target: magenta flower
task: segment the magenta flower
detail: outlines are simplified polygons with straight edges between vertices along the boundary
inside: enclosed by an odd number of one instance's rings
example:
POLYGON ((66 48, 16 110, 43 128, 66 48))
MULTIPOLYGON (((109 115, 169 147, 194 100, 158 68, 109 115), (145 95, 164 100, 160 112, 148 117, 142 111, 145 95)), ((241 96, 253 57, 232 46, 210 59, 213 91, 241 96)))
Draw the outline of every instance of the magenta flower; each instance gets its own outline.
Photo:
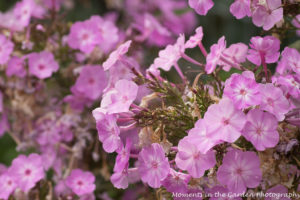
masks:
POLYGON ((297 76, 287 75, 283 76, 283 75, 280 76, 275 78, 274 76, 273 78, 273 82, 275 82, 277 86, 278 84, 285 95, 287 94, 295 98, 296 99, 300 98, 300 80, 296 78, 298 77, 297 76))
POLYGON ((166 71, 169 71, 173 65, 177 63, 177 61, 181 58, 181 54, 184 53, 185 49, 185 42, 184 35, 180 35, 175 44, 171 45, 167 45, 167 47, 159 52, 159 57, 154 60, 154 65, 156 68, 160 68, 166 71))
POLYGON ((193 48, 200 44, 201 40, 202 42, 203 34, 203 29, 201 26, 196 29, 196 34, 190 37, 188 41, 185 44, 185 48, 193 48))
POLYGON ((25 77, 26 73, 25 65, 24 60, 23 58, 16 57, 12 57, 9 61, 7 65, 6 71, 6 75, 9 77, 10 77, 14 75, 20 78, 21 78, 25 77))
POLYGON ((288 194, 288 189, 282 185, 277 185, 271 188, 266 191, 266 196, 265 200, 289 200, 291 199, 287 197, 284 195, 288 194))
POLYGON ((209 10, 213 7, 214 3, 212 0, 189 0, 188 2, 190 7, 194 9, 195 10, 197 14, 202 15, 206 15, 209 10))
POLYGON ((159 188, 161 185, 161 181, 162 181, 168 176, 170 168, 169 162, 167 157, 165 157, 165 153, 161 145, 156 143, 154 143, 149 147, 143 148, 138 157, 138 169, 141 176, 142 181, 148 183, 149 186, 153 188, 159 188))
POLYGON ((131 139, 127 138, 126 142, 126 146, 125 147, 121 146, 117 151, 118 154, 116 158, 114 169, 115 172, 119 172, 123 170, 125 168, 129 161, 131 146, 132 146, 132 142, 131 139))
POLYGON ((189 141, 192 141, 198 144, 197 147, 197 148, 202 154, 206 154, 212 147, 219 143, 219 141, 210 136, 211 132, 209 132, 207 126, 204 119, 199 119, 195 124, 194 128, 192 128, 189 132, 187 137, 189 141))
POLYGON ((74 88, 76 90, 86 97, 92 100, 99 98, 107 84, 107 80, 105 72, 103 71, 101 66, 97 65, 87 65, 82 68, 80 72, 80 75, 76 81, 74 88))
POLYGON ((73 169, 71 173, 66 179, 65 182, 66 186, 72 190, 76 195, 81 196, 83 195, 92 193, 95 189, 96 187, 94 181, 95 183, 95 177, 91 172, 87 171, 88 172, 83 171, 80 169, 73 169))
POLYGON ((262 37, 257 36, 251 38, 251 42, 250 47, 253 48, 249 50, 248 53, 247 59, 251 62, 258 66, 263 62, 268 63, 275 63, 278 59, 280 54, 279 51, 280 45, 280 41, 276 38, 272 36, 268 36, 262 37))
POLYGON ((288 72, 294 71, 297 75, 300 75, 300 64, 299 62, 300 58, 300 54, 297 50, 293 48, 285 47, 281 54, 281 60, 280 60, 276 69, 276 73, 277 72, 280 74, 284 74, 288 72))
POLYGON ((281 121, 285 118, 285 114, 290 110, 290 106, 289 102, 283 94, 283 93, 280 88, 276 87, 275 87, 270 83, 266 83, 268 84, 260 84, 260 91, 262 95, 262 103, 261 101, 260 109, 267 111, 275 115, 278 120, 281 121))
POLYGON ((226 48, 226 43, 225 38, 224 36, 219 39, 217 44, 212 45, 210 48, 210 52, 207 56, 206 58, 206 62, 205 71, 209 74, 213 72, 218 64, 220 64, 220 60, 223 52, 226 48))
POLYGON ((258 109, 253 109, 248 112, 247 117, 247 121, 242 132, 244 137, 253 144, 255 148, 259 151, 263 151, 267 148, 270 148, 276 146, 279 141, 279 135, 277 131, 278 122, 275 116, 267 112, 262 111, 258 109))
POLYGON ((168 192, 172 192, 185 193, 188 191, 188 182, 190 181, 191 177, 190 175, 179 172, 177 172, 171 168, 170 167, 170 172, 168 176, 162 181, 162 185, 166 188, 168 192))
POLYGON ((14 191, 17 186, 15 181, 12 176, 11 173, 7 172, 4 172, 4 173, 0 175, 0 199, 2 199, 7 200, 9 197, 14 191))
POLYGON ((192 177, 196 178, 200 178, 204 174, 205 170, 212 168, 216 164, 215 155, 213 151, 209 151, 205 154, 201 153, 197 141, 192 140, 186 137, 179 141, 178 148, 178 152, 176 155, 175 161, 177 165, 180 169, 188 171, 188 172, 192 177))
POLYGON ((221 140, 229 142, 233 142, 239 138, 241 134, 241 132, 246 122, 246 118, 243 112, 235 107, 231 100, 227 99, 228 98, 223 98, 218 104, 214 104, 210 106, 204 116, 204 119, 207 125, 210 132, 214 132, 210 135, 213 135, 214 139, 219 140, 221 140))
POLYGON ((235 0, 234 3, 232 3, 230 7, 230 11, 234 17, 235 16, 238 19, 244 18, 246 16, 250 17, 251 15, 250 4, 250 0, 235 0))
POLYGON ((13 160, 12 165, 9 170, 10 171, 13 178, 17 185, 22 191, 27 192, 34 187, 36 183, 43 179, 45 175, 42 161, 41 157, 37 154, 30 154, 28 157, 24 155, 20 155, 16 158, 13 160))
POLYGON ((101 102, 101 107, 106 110, 109 114, 125 112, 129 111, 129 108, 137 96, 138 88, 138 86, 132 81, 130 81, 123 79, 121 80, 120 80, 116 83, 114 88, 105 93, 101 102))
POLYGON ((119 148, 121 144, 121 140, 119 136, 120 132, 120 130, 116 123, 117 117, 111 114, 107 114, 101 111, 98 111, 102 109, 95 109, 93 112, 94 117, 96 120, 99 139, 103 144, 103 148, 106 152, 111 153, 115 151, 119 148))
POLYGON ((128 164, 122 171, 114 172, 111 177, 110 179, 112 183, 114 186, 115 187, 119 189, 125 189, 127 188, 129 183, 135 182, 138 177, 139 179, 138 170, 137 168, 132 168, 128 169, 128 164))
POLYGON ((28 61, 29 69, 29 73, 35 76, 40 79, 43 79, 51 77, 52 73, 58 71, 59 67, 58 63, 56 62, 52 53, 45 51, 38 53, 32 53, 28 55, 28 61))
POLYGON ((34 8, 36 4, 35 3, 33 0, 24 0, 22 1, 21 1, 16 4, 14 9, 13 12, 15 16, 18 21, 18 25, 22 27, 25 27, 29 25, 30 20, 33 13, 34 8))
POLYGON ((232 74, 230 78, 226 80, 224 91, 224 95, 231 99, 235 106, 239 109, 243 109, 253 105, 259 105, 261 101, 261 96, 259 90, 259 85, 256 83, 255 78, 253 72, 249 71, 245 71, 242 75, 238 74, 232 74))
POLYGON ((128 52, 129 48, 131 45, 132 41, 130 40, 128 41, 127 41, 119 46, 116 50, 111 53, 108 58, 103 64, 104 71, 105 70, 107 70, 111 68, 118 60, 122 59, 122 55, 123 56, 128 52))
POLYGON ((260 162, 258 156, 254 152, 246 151, 248 152, 243 152, 239 150, 231 150, 224 156, 222 165, 219 168, 217 172, 217 178, 220 183, 227 186, 228 190, 235 193, 241 193, 245 192, 247 188, 253 188, 258 187, 262 178, 262 173, 260 169, 260 162))
POLYGON ((73 24, 70 30, 70 33, 68 37, 68 41, 67 41, 69 46, 74 49, 78 49, 83 52, 87 54, 91 53, 94 49, 96 45, 98 45, 100 41, 100 37, 98 34, 97 26, 93 21, 88 20, 81 22, 77 22, 73 24))
POLYGON ((256 0, 256 2, 254 2, 254 10, 252 14, 252 20, 255 25, 259 27, 263 27, 264 30, 268 30, 272 28, 276 23, 283 19, 283 9, 281 5, 281 0, 268 0, 262 1, 256 0))
POLYGON ((14 48, 14 43, 13 43, 8 39, 4 35, 0 34, 0 64, 4 64, 7 63, 14 48))

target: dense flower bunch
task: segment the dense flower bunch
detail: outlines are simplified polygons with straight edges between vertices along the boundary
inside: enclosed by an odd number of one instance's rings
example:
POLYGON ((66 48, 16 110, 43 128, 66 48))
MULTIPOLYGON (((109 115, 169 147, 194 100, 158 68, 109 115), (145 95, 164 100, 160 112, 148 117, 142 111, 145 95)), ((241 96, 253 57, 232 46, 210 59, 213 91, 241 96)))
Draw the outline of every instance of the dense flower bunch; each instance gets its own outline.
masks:
POLYGON ((299 148, 300 132, 300 54, 298 50, 289 46, 283 46, 281 41, 286 35, 285 31, 294 28, 293 34, 299 34, 299 3, 295 1, 268 0, 264 1, 234 0, 229 9, 233 16, 238 19, 248 16, 256 26, 262 27, 266 34, 252 37, 248 44, 238 43, 228 46, 224 35, 207 51, 203 44, 205 26, 196 28, 196 15, 206 15, 214 5, 213 0, 145 0, 124 0, 122 6, 114 5, 116 10, 125 11, 121 17, 115 11, 102 16, 94 15, 88 19, 70 24, 64 21, 60 12, 72 8, 72 0, 21 0, 11 10, 0 14, 0 63, 1 67, 0 88, 0 136, 9 135, 17 145, 18 156, 14 158, 10 166, 0 165, 0 199, 80 199, 85 200, 118 198, 123 193, 123 199, 137 199, 141 196, 146 199, 243 199, 237 194, 248 193, 262 193, 294 194, 284 199, 300 198, 300 152, 299 148), (149 47, 162 48, 150 66, 144 67, 149 47), (197 68, 193 81, 186 76, 182 60, 197 68), (178 81, 172 82, 163 75, 174 69, 178 75, 178 81), (188 55, 190 50, 203 55, 202 62, 188 55), (214 196, 215 193, 234 194, 238 196, 214 196), (188 197, 183 194, 199 194, 188 197), (184 34, 192 34, 188 39, 184 34))

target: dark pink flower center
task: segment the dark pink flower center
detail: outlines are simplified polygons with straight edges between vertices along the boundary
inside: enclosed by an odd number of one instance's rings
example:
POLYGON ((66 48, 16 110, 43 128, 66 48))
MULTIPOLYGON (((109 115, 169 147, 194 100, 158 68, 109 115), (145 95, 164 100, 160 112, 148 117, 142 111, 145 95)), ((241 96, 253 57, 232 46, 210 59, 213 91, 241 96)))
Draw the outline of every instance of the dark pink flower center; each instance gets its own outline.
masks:
POLYGON ((256 133, 259 135, 261 135, 262 131, 261 127, 259 127, 256 129, 256 133))
POLYGON ((44 70, 45 69, 45 65, 41 64, 38 66, 39 70, 44 70))
POLYGON ((241 175, 242 175, 243 170, 241 168, 237 168, 236 170, 236 174, 241 175))
POLYGON ((200 158, 200 153, 198 152, 194 154, 193 157, 196 161, 197 160, 200 158))
POLYGON ((10 179, 7 183, 7 185, 12 185, 12 181, 10 179))
POLYGON ((90 78, 88 82, 91 86, 92 85, 96 82, 95 81, 92 77, 91 80, 90 78))
POLYGON ((223 123, 225 126, 229 124, 230 123, 229 119, 225 118, 227 119, 223 119, 223 123))
POLYGON ((152 162, 152 167, 153 169, 157 169, 158 167, 158 163, 155 161, 152 162))
POLYGON ((83 183, 80 179, 78 182, 77 180, 77 185, 82 186, 83 184, 83 183))
POLYGON ((27 176, 31 175, 31 170, 30 169, 26 169, 25 172, 26 177, 27 176))
POLYGON ((273 99, 269 98, 268 97, 267 102, 270 106, 273 106, 274 102, 273 99))
POLYGON ((247 92, 246 91, 245 89, 241 89, 240 92, 241 95, 244 96, 245 96, 247 92))
POLYGON ((82 40, 86 40, 89 39, 89 34, 86 33, 82 35, 82 40))
POLYGON ((128 97, 127 96, 123 96, 122 98, 122 102, 125 103, 128 101, 128 97))

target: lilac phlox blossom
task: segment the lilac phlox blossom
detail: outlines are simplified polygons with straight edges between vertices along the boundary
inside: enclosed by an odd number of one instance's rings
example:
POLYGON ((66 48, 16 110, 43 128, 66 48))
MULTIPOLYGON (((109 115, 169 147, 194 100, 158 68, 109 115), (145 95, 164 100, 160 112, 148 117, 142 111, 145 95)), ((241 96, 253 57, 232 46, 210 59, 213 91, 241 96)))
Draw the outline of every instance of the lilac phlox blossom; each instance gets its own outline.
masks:
POLYGON ((131 146, 132 148, 132 143, 131 139, 127 138, 125 148, 123 145, 118 148, 117 151, 118 154, 116 158, 114 169, 115 172, 119 172, 123 170, 125 168, 129 161, 131 146))
POLYGON ((297 99, 299 99, 300 97, 300 81, 299 77, 291 75, 280 75, 282 76, 274 77, 273 75, 272 80, 272 82, 279 86, 283 92, 286 96, 289 95, 297 99))
POLYGON ((138 87, 133 81, 129 81, 124 79, 118 81, 113 89, 111 89, 104 94, 101 103, 101 108, 105 109, 109 114, 125 112, 129 111, 129 108, 137 96, 138 88, 138 87))
POLYGON ((255 25, 259 27, 263 27, 264 30, 268 30, 272 28, 276 23, 283 19, 283 10, 281 0, 266 0, 262 1, 258 0, 254 0, 252 4, 253 4, 254 10, 252 13, 252 20, 255 25))
POLYGON ((92 193, 95 189, 96 187, 94 181, 95 183, 95 177, 91 172, 87 171, 83 171, 80 169, 75 169, 71 171, 70 175, 66 178, 65 182, 66 186, 72 190, 76 195, 80 196, 92 193))
POLYGON ((2 34, 0 34, 0 64, 4 64, 7 63, 14 48, 14 43, 12 42, 8 39, 2 34))
POLYGON ((215 155, 213 151, 211 150, 206 152, 206 154, 201 153, 198 143, 192 139, 187 137, 185 137, 179 141, 178 148, 178 152, 176 155, 175 161, 177 165, 180 169, 188 171, 188 172, 192 177, 196 178, 200 178, 204 174, 205 170, 212 168, 216 163, 215 155))
POLYGON ((244 18, 246 16, 250 17, 251 16, 250 1, 251 0, 235 0, 234 3, 232 3, 230 7, 230 11, 234 17, 235 16, 238 19, 244 18))
POLYGON ((238 109, 242 109, 247 108, 254 105, 259 105, 261 101, 261 96, 259 90, 259 84, 256 83, 255 78, 253 72, 249 71, 244 71, 243 74, 232 74, 230 78, 226 80, 225 84, 224 93, 225 96, 231 99, 234 104, 238 109))
POLYGON ((129 183, 133 183, 137 181, 138 178, 139 180, 139 173, 137 168, 128 168, 128 163, 125 168, 121 171, 114 172, 111 177, 110 179, 112 183, 114 186, 115 187, 119 189, 125 189, 127 188, 129 183))
POLYGON ((260 168, 260 164, 259 157, 253 152, 248 151, 244 152, 237 150, 231 150, 224 156, 222 165, 218 168, 217 175, 217 180, 222 184, 227 186, 229 192, 237 193, 241 193, 245 192, 247 188, 253 188, 258 187, 262 178, 262 173, 260 168))
POLYGON ((247 59, 254 64, 258 66, 265 62, 266 63, 274 63, 278 60, 280 53, 279 51, 280 47, 280 41, 276 38, 272 36, 267 36, 263 37, 255 36, 257 37, 252 37, 250 41, 251 41, 250 46, 253 49, 249 49, 248 52, 247 59))
POLYGON ((219 39, 217 44, 212 45, 210 48, 210 53, 207 55, 206 60, 205 71, 209 74, 211 74, 215 69, 217 65, 221 63, 222 62, 220 62, 223 51, 226 49, 226 43, 225 38, 224 36, 219 39))
POLYGON ((201 26, 196 29, 196 33, 190 37, 188 41, 186 41, 185 46, 185 48, 193 48, 200 44, 201 40, 202 42, 203 36, 203 29, 201 26))
POLYGON ((216 140, 212 137, 210 136, 211 132, 209 132, 208 128, 205 122, 205 120, 201 119, 199 119, 195 124, 194 128, 193 128, 189 131, 188 136, 187 135, 188 140, 193 141, 196 143, 197 143, 197 147, 199 151, 203 154, 205 154, 214 146, 220 142, 221 141, 216 140))
POLYGON ((246 117, 244 113, 240 110, 236 108, 232 102, 232 101, 227 98, 223 98, 218 104, 214 104, 210 105, 207 111, 204 116, 204 119, 208 127, 208 130, 213 133, 210 134, 214 139, 219 140, 230 142, 234 142, 236 140, 241 136, 241 132, 246 122, 246 117))
POLYGON ((229 48, 225 49, 223 53, 222 54, 221 65, 223 66, 223 70, 228 71, 232 68, 230 67, 236 67, 234 68, 240 69, 240 68, 239 64, 245 62, 248 50, 248 46, 242 43, 238 43, 236 44, 232 44, 229 48))
POLYGON ((288 190, 285 186, 281 185, 275 185, 275 186, 271 188, 266 191, 266 196, 265 200, 292 200, 288 197, 285 196, 288 195, 288 190), (268 194, 270 195, 267 195, 268 194))
POLYGON ((289 102, 283 94, 282 90, 279 88, 270 83, 266 83, 268 84, 260 84, 260 91, 262 95, 262 101, 260 105, 260 109, 267 111, 276 116, 276 117, 278 121, 282 121, 285 117, 284 115, 290 110, 290 104, 289 102))
POLYGON ((263 151, 267 148, 269 148, 273 147, 277 145, 279 141, 279 135, 277 131, 278 122, 275 116, 267 112, 262 111, 258 109, 252 109, 254 110, 250 110, 247 114, 247 121, 242 132, 244 137, 253 144, 255 148, 259 151, 263 151))
POLYGON ((7 171, 0 175, 0 199, 2 199, 7 200, 12 193, 13 193, 17 186, 15 181, 12 176, 12 174, 7 171))
POLYGON ((8 62, 6 70, 6 75, 9 77, 13 76, 13 75, 18 77, 21 78, 25 77, 26 74, 25 63, 23 58, 16 57, 12 57, 8 62))
POLYGON ((161 145, 157 143, 153 143, 150 147, 147 147, 143 148, 139 154, 138 159, 138 168, 142 181, 148 183, 149 186, 153 188, 159 188, 161 185, 161 181, 162 181, 167 177, 169 173, 170 167, 168 160, 168 159, 165 155, 164 149, 161 145))
POLYGON ((78 49, 84 53, 89 54, 90 54, 99 43, 101 39, 101 37, 97 29, 97 25, 92 21, 91 20, 87 20, 82 22, 77 22, 73 24, 70 30, 70 32, 68 36, 68 41, 67 41, 69 46, 74 49, 78 49))
POLYGON ((190 181, 191 177, 190 175, 180 172, 175 171, 174 169, 170 168, 170 172, 168 176, 162 181, 162 185, 166 188, 168 192, 173 192, 186 193, 188 190, 188 182, 190 181))
POLYGON ((56 62, 52 53, 47 51, 43 51, 39 53, 32 53, 28 55, 28 59, 29 71, 30 74, 35 76, 40 79, 43 79, 51 77, 52 73, 58 71, 59 67, 58 63, 56 62))
POLYGON ((293 48, 285 47, 281 54, 281 60, 280 60, 276 69, 276 72, 280 74, 282 74, 291 73, 293 70, 299 77, 300 73, 300 64, 299 62, 300 58, 300 54, 297 50, 293 48))
POLYGON ((172 66, 174 66, 181 57, 182 53, 184 53, 185 49, 185 40, 184 35, 180 35, 175 44, 171 45, 167 45, 167 47, 159 52, 159 57, 154 60, 154 64, 156 68, 160 68, 166 71, 168 71, 170 70, 172 66))
POLYGON ((103 148, 106 152, 111 153, 115 151, 120 147, 121 143, 120 134, 120 130, 116 122, 117 118, 118 117, 113 114, 108 114, 100 108, 98 108, 93 111, 93 115, 96 121, 96 125, 98 133, 99 139, 103 144, 103 148))
POLYGON ((45 174, 41 157, 37 154, 33 153, 28 156, 23 155, 19 155, 18 157, 14 159, 10 168, 8 169, 17 185, 17 187, 21 189, 22 191, 27 192, 35 186, 35 184, 45 177, 45 174))
POLYGON ((188 2, 190 7, 194 9, 195 10, 197 14, 202 15, 206 15, 209 10, 213 7, 214 3, 212 0, 189 0, 188 2))
POLYGON ((131 45, 132 42, 133 41, 129 40, 119 46, 116 50, 111 53, 108 58, 103 64, 104 71, 109 69, 118 61, 122 59, 122 55, 123 56, 128 52, 129 48, 131 45))
POLYGON ((107 80, 106 75, 101 66, 97 65, 88 65, 83 67, 82 66, 79 77, 78 77, 74 86, 78 92, 79 92, 86 97, 92 100, 99 98, 102 92, 106 86, 107 84, 107 80))

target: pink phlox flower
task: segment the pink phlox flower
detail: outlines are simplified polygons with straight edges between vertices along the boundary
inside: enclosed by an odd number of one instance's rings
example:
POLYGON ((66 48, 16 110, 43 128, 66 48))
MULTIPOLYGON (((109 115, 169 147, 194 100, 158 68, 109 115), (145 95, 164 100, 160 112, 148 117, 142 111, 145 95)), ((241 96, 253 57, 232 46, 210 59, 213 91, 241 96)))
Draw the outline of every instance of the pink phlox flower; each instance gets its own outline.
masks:
POLYGON ((281 0, 266 0, 262 1, 256 0, 252 2, 254 9, 252 13, 252 21, 255 25, 259 27, 263 27, 264 30, 269 30, 278 22, 283 19, 283 10, 281 2, 281 0))
POLYGON ((276 69, 276 72, 280 74, 284 74, 291 73, 293 70, 299 77, 300 73, 300 64, 299 62, 300 58, 300 54, 297 50, 293 48, 285 47, 281 54, 281 60, 280 60, 276 69))
POLYGON ((190 7, 194 9, 195 10, 197 14, 202 15, 206 15, 209 10, 213 7, 214 3, 212 0, 189 0, 188 2, 190 7))
POLYGON ((211 74, 215 69, 218 64, 222 63, 220 60, 224 50, 226 49, 226 43, 225 38, 223 35, 218 41, 218 43, 211 46, 210 48, 210 52, 207 56, 206 58, 206 62, 205 71, 209 74, 211 74))
POLYGON ((225 49, 222 55, 225 59, 231 62, 232 63, 223 62, 221 60, 221 65, 223 66, 223 70, 228 71, 232 68, 230 67, 236 67, 234 68, 240 69, 239 64, 245 62, 248 50, 248 46, 242 43, 238 43, 236 44, 231 44, 229 48, 225 49), (234 65, 230 64, 233 63, 234 65))
POLYGON ((28 156, 23 155, 19 155, 18 157, 14 159, 11 166, 9 170, 12 174, 12 176, 17 185, 17 187, 21 189, 22 191, 27 192, 35 186, 35 184, 45 177, 45 174, 43 165, 41 157, 37 154, 33 153, 28 156))
POLYGON ((214 146, 220 142, 221 141, 216 140, 212 137, 210 136, 211 132, 209 132, 208 128, 205 122, 205 120, 201 119, 199 119, 195 124, 194 128, 191 129, 188 134, 187 139, 188 137, 190 141, 193 141, 198 144, 197 147, 199 151, 203 154, 205 154, 214 146))
POLYGON ((8 172, 4 172, 4 173, 0 175, 0 199, 8 200, 9 196, 14 192, 17 186, 16 182, 15 181, 12 176, 12 174, 8 172))
POLYGON ((224 95, 230 99, 231 99, 234 104, 238 109, 242 109, 247 108, 254 105, 259 105, 261 101, 261 96, 259 90, 259 84, 256 83, 253 72, 249 71, 245 71, 242 75, 238 74, 232 74, 230 78, 226 80, 224 91, 224 95), (249 78, 245 76, 246 73, 250 73, 253 78, 249 78))
POLYGON ((190 37, 188 41, 186 41, 185 46, 185 48, 193 48, 197 46, 202 41, 203 37, 203 29, 201 26, 196 29, 196 33, 190 37))
POLYGON ((253 144, 255 148, 259 151, 263 151, 267 148, 269 148, 273 147, 277 145, 279 141, 279 135, 277 131, 278 122, 276 117, 273 115, 267 112, 262 111, 258 109, 253 109, 248 112, 247 117, 247 121, 242 132, 244 137, 253 144))
POLYGON ((4 64, 7 63, 14 48, 14 43, 12 42, 5 36, 1 34, 0 35, 0 64, 4 64))
POLYGON ((116 158, 114 169, 115 172, 119 172, 123 170, 125 168, 129 161, 131 146, 132 148, 132 143, 131 139, 127 138, 125 148, 123 145, 119 147, 119 149, 117 151, 118 154, 116 158))
POLYGON ((212 168, 216 163, 215 155, 213 151, 207 151, 206 154, 201 153, 199 146, 197 142, 187 137, 185 137, 179 141, 178 148, 178 152, 176 155, 175 161, 177 165, 180 169, 188 171, 188 172, 191 176, 195 178, 199 178, 203 176, 205 171, 206 170, 212 168))
POLYGON ((222 165, 218 168, 217 175, 217 179, 221 184, 226 185, 230 193, 231 192, 238 193, 242 193, 246 191, 247 187, 250 188, 254 188, 258 187, 262 179, 262 173, 260 167, 260 161, 258 156, 253 152, 248 151, 244 152, 237 150, 231 150, 224 156, 222 165))
POLYGON ((159 52, 159 57, 154 60, 154 63, 155 67, 160 68, 166 71, 169 71, 174 64, 181 58, 181 54, 184 53, 185 49, 184 44, 185 44, 185 40, 184 35, 180 35, 178 38, 176 43, 172 45, 167 45, 167 47, 159 52))
POLYGON ((71 171, 70 175, 66 178, 65 182, 66 186, 72 190, 76 195, 80 196, 92 193, 95 189, 96 188, 95 183, 95 177, 91 172, 87 171, 83 171, 80 169, 75 169, 71 171))
POLYGON ((13 76, 13 75, 18 77, 21 78, 25 77, 26 74, 25 63, 23 58, 16 57, 12 57, 8 62, 6 70, 6 75, 9 77, 13 76))
POLYGON ((230 9, 231 14, 237 18, 238 19, 244 18, 246 16, 250 17, 251 16, 250 1, 251 0, 235 0, 234 3, 231 4, 230 9))
POLYGON ((279 50, 280 46, 280 41, 276 38, 272 36, 267 36, 263 37, 255 36, 257 37, 252 37, 250 41, 251 41, 250 46, 253 49, 249 49, 247 57, 248 60, 254 64, 258 66, 262 64, 263 60, 267 63, 273 63, 277 62, 278 59, 280 54, 279 50))
POLYGON ((275 186, 271 188, 266 191, 266 196, 265 200, 292 200, 288 197, 285 197, 287 196, 285 195, 289 193, 287 188, 285 186, 281 185, 275 185, 275 186))
POLYGON ((89 54, 90 54, 99 43, 101 39, 101 35, 99 35, 99 33, 97 29, 97 25, 92 21, 90 20, 86 20, 86 21, 74 23, 71 28, 69 33, 67 42, 70 47, 74 49, 78 49, 84 53, 89 54))
POLYGON ((260 109, 270 112, 272 114, 274 114, 279 121, 281 121, 286 117, 284 116, 290 109, 290 104, 289 102, 283 94, 282 90, 279 88, 270 83, 266 83, 268 84, 260 84, 260 91, 262 95, 262 101, 260 105, 260 109))
POLYGON ((272 77, 272 82, 279 86, 282 90, 285 95, 287 95, 287 94, 297 99, 299 99, 300 97, 300 80, 297 76, 289 75, 281 75, 277 77, 272 77))
POLYGON ((168 159, 165 155, 164 149, 161 145, 157 143, 153 143, 150 147, 143 148, 138 157, 138 168, 142 181, 148 183, 149 186, 153 188, 159 188, 161 185, 161 181, 162 181, 167 177, 169 173, 170 167, 168 160, 168 159))
POLYGON ((107 79, 106 75, 101 66, 97 65, 86 65, 88 66, 84 66, 80 72, 80 74, 75 83, 74 87, 76 87, 76 90, 86 97, 92 100, 97 100, 95 99, 99 98, 107 84, 107 79))
POLYGON ((137 179, 139 179, 139 173, 137 168, 128 168, 128 165, 121 171, 114 172, 110 178, 111 181, 114 186, 115 187, 119 189, 125 189, 128 187, 129 183, 133 183, 136 182, 137 179))
POLYGON ((172 192, 185 193, 188 191, 188 182, 190 181, 191 177, 190 175, 184 173, 178 172, 170 168, 170 172, 168 176, 162 181, 162 185, 166 188, 168 192, 172 192))
POLYGON ((123 56, 127 53, 131 45, 132 41, 130 40, 127 41, 119 46, 116 50, 111 53, 108 58, 103 64, 104 71, 105 70, 107 70, 111 68, 117 61, 121 60, 123 56))
POLYGON ((42 51, 44 52, 36 53, 32 53, 28 55, 28 59, 29 71, 30 74, 35 76, 40 79, 43 79, 51 77, 52 73, 58 71, 59 67, 59 66, 55 59, 53 54, 47 51, 42 51))
POLYGON ((204 119, 207 125, 208 129, 208 130, 212 132, 211 134, 214 139, 219 140, 226 141, 231 143, 235 141, 241 136, 241 132, 246 122, 246 117, 244 113, 240 110, 236 108, 231 100, 227 98, 223 98, 218 104, 214 104, 210 105, 207 111, 204 116, 204 119))
POLYGON ((125 112, 129 111, 129 109, 131 105, 136 98, 137 97, 138 87, 133 81, 130 81, 123 79, 121 80, 120 80, 116 83, 114 88, 106 92, 103 96, 101 103, 101 107, 106 110, 109 114, 125 112))
POLYGON ((93 115, 96 121, 96 125, 98 133, 99 139, 103 144, 103 148, 106 152, 111 153, 115 151, 120 147, 121 143, 120 134, 120 130, 117 124, 117 118, 116 116, 112 114, 108 114, 100 108, 93 110, 93 115))

